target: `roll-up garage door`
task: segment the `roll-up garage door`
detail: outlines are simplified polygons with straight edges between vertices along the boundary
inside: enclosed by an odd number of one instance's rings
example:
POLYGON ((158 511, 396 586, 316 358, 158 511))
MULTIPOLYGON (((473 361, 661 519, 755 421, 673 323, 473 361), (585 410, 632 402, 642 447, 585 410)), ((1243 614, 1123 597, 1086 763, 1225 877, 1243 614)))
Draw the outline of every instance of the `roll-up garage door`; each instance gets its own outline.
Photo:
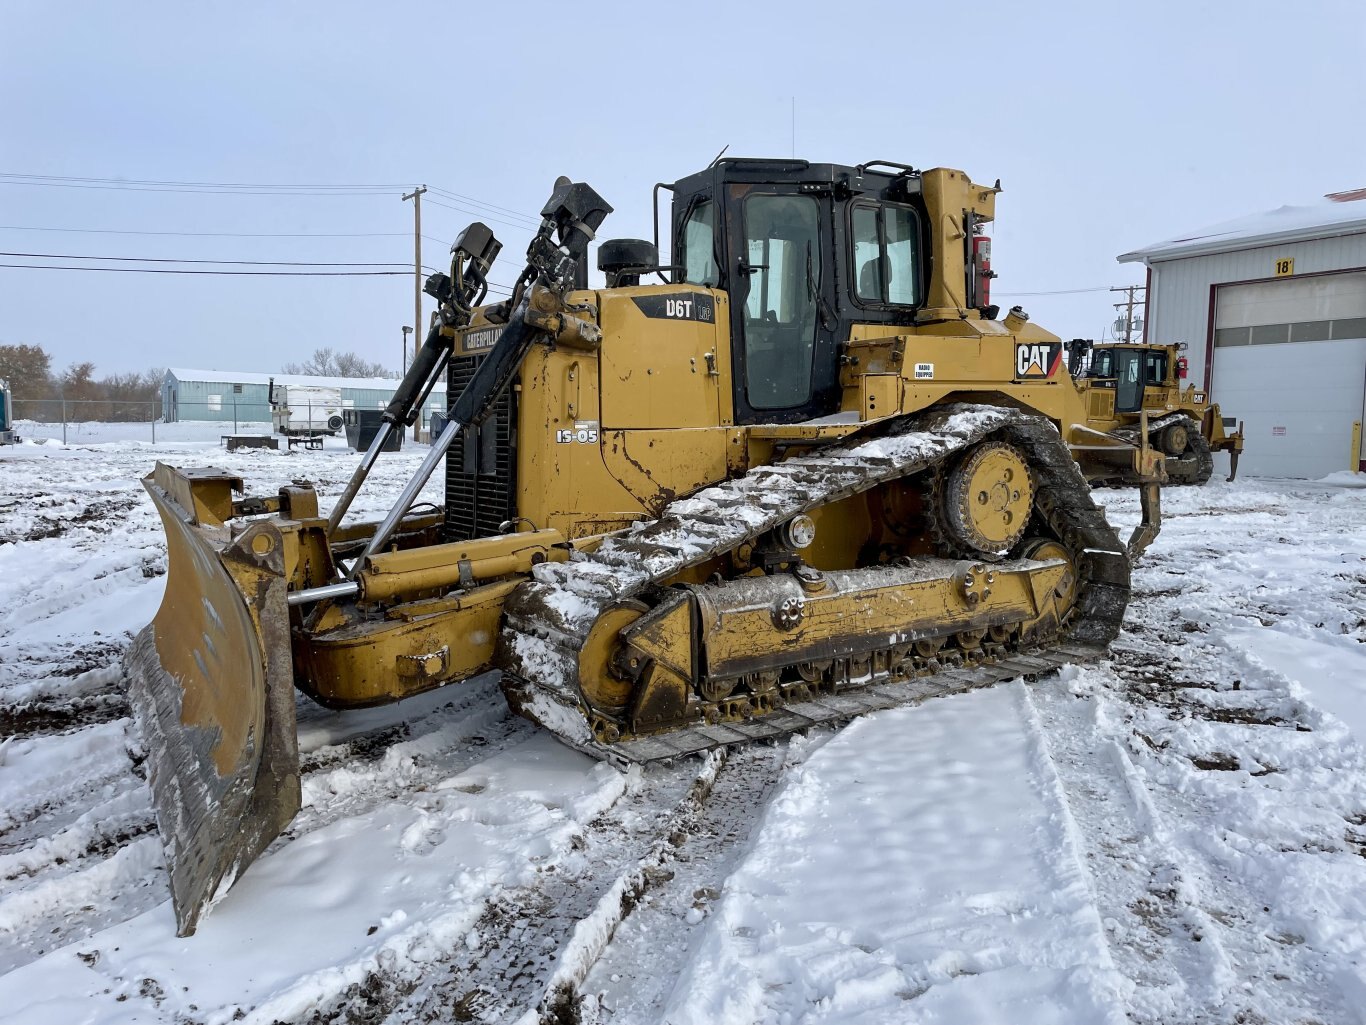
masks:
POLYGON ((1366 416, 1366 272, 1353 272, 1219 287, 1217 291, 1212 391, 1224 414, 1246 422, 1246 445, 1239 472, 1255 475, 1317 478, 1350 467, 1353 424, 1366 416))

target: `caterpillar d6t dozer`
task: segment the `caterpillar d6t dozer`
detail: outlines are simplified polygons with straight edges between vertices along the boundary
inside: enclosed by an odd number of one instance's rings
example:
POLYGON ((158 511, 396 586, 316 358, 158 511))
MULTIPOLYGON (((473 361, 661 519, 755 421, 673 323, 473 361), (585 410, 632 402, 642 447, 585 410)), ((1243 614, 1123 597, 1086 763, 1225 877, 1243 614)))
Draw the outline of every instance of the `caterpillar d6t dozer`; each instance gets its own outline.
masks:
MULTIPOLYGON (((1235 418, 1224 417, 1206 390, 1182 384, 1186 372, 1185 345, 1101 344, 1077 338, 1067 344, 1069 372, 1084 390, 1089 429, 1131 445, 1147 445, 1163 453, 1168 485, 1204 485, 1210 478, 1214 469, 1213 452, 1228 451, 1230 459, 1229 481, 1233 482, 1244 443, 1243 427, 1235 418)), ((1093 484, 1126 485, 1142 483, 1141 475, 1129 467, 1114 473, 1114 466, 1097 468, 1100 475, 1093 478, 1093 484)))
POLYGON ((372 445, 326 516, 308 486, 241 499, 242 480, 214 470, 158 466, 144 481, 165 523, 171 557, 165 603, 128 654, 131 694, 144 734, 179 926, 183 933, 292 817, 300 801, 294 689, 337 709, 381 704, 497 669, 510 705, 579 749, 620 764, 650 762, 805 729, 867 711, 1046 670, 1100 654, 1118 630, 1129 593, 1130 559, 1156 534, 1160 452, 1087 433, 1084 394, 1067 373, 1060 341, 1015 309, 1001 321, 989 303, 986 236, 999 187, 979 187, 957 170, 730 158, 672 184, 672 259, 663 264, 649 241, 605 240, 597 252, 605 286, 586 288, 586 247, 611 208, 588 186, 559 179, 510 299, 484 306, 486 275, 501 246, 481 223, 469 226, 453 247, 450 271, 427 281, 439 312, 372 445), (382 522, 346 525, 343 517, 391 433, 410 423, 443 373, 452 402, 448 423, 382 522), (1122 468, 1143 482, 1143 519, 1126 547, 1093 502, 1086 475, 1122 468), (445 508, 419 513, 414 500, 444 459, 445 508))

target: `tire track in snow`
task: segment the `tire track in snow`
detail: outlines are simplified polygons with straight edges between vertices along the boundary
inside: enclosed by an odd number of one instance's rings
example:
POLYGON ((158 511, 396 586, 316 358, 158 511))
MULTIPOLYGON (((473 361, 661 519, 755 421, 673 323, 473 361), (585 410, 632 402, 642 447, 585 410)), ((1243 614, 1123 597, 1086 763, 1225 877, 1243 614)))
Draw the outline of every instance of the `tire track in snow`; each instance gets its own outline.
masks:
POLYGON ((536 1022, 538 1005, 550 998, 556 973, 568 957, 580 956, 584 930, 592 931, 621 908, 640 865, 661 842, 685 829, 692 810, 707 801, 712 783, 724 759, 709 758, 633 773, 632 792, 604 815, 596 819, 554 866, 549 866, 536 886, 504 891, 488 902, 467 942, 467 949, 443 966, 442 976, 424 982, 383 1019, 389 1025, 441 1020, 444 1008, 454 1008, 456 1020, 505 1024, 522 1016, 536 1022))
POLYGON ((0 750, 0 762, 8 771, 0 780, 0 854, 23 849, 65 827, 85 813, 91 805, 110 798, 118 790, 142 784, 133 772, 135 743, 130 733, 131 720, 125 718, 61 734, 8 740, 0 750))
MULTIPOLYGON (((0 738, 0 971, 6 971, 60 945, 141 913, 167 899, 162 856, 141 763, 140 743, 128 715, 121 660, 142 613, 130 618, 125 600, 134 590, 145 594, 166 571, 165 544, 156 512, 138 482, 158 453, 180 465, 203 462, 205 446, 171 446, 172 456, 145 448, 57 449, 50 458, 13 459, 0 464, 7 501, 0 501, 0 738)), ((428 712, 403 728, 402 751, 389 757, 393 729, 359 730, 305 772, 305 780, 318 780, 348 761, 356 776, 349 794, 329 797, 319 782, 319 807, 305 810, 291 827, 295 835, 424 785, 442 773, 443 747, 475 740, 466 756, 444 759, 457 767, 502 749, 518 731, 499 695, 493 711, 486 695, 451 702, 479 717, 464 733, 446 717, 428 712), (365 768, 388 757, 401 770, 387 782, 365 768)), ((338 455, 233 460, 217 450, 211 460, 253 473, 253 488, 264 493, 306 473, 339 463, 338 455)), ((421 457, 417 453, 385 463, 375 481, 394 483, 421 457)), ((355 508, 383 504, 373 490, 355 508)), ((154 612, 155 600, 134 607, 154 612)))
POLYGON ((686 952, 763 817, 762 813, 785 771, 802 760, 832 734, 824 731, 813 736, 796 738, 780 747, 743 747, 733 751, 702 799, 686 811, 678 831, 661 839, 627 876, 619 898, 609 891, 596 919, 585 919, 584 938, 566 949, 535 1015, 524 1017, 522 1025, 559 1025, 564 1021, 590 1023, 620 1022, 629 1025, 658 1019, 686 961, 686 952))
MULTIPOLYGON (((1282 879, 1333 870, 1332 862, 1347 854, 1346 873, 1333 873, 1349 893, 1365 874, 1345 841, 1347 823, 1335 813, 1314 761, 1332 749, 1320 712, 1256 690, 1223 692, 1229 700, 1208 704, 1193 697, 1180 713, 1172 713, 1170 693, 1151 696, 1146 675, 1136 687, 1130 659, 1122 658, 1113 665, 1128 702, 1122 705, 1111 688, 1097 693, 1103 715, 1114 723, 1115 745, 1138 803, 1144 805, 1179 872, 1176 902, 1200 910, 1203 940, 1215 940, 1224 953, 1220 990, 1193 1008, 1189 1021, 1217 1023, 1272 1022, 1357 1023, 1360 1019, 1360 998, 1366 994, 1356 962, 1366 944, 1366 936, 1356 940, 1356 953, 1345 958, 1330 942, 1313 942, 1286 923, 1318 917, 1314 905, 1294 906, 1282 879), (1321 836, 1311 820, 1336 820, 1337 836, 1321 836), (1269 768, 1251 761, 1248 750, 1275 761, 1269 768), (1317 750, 1307 765, 1302 755, 1317 750)), ((1349 740, 1346 751, 1329 756, 1354 765, 1358 791, 1363 759, 1349 740)), ((1206 663, 1226 671, 1236 665, 1237 654, 1226 651, 1206 663)), ((1311 890, 1292 897, 1313 902, 1321 897, 1311 890)))
POLYGON ((1135 1023, 1197 1022, 1197 1008, 1219 1006, 1230 982, 1227 956, 1212 931, 1210 917, 1199 908, 1144 788, 1124 750, 1099 727, 1100 702, 1072 692, 1081 673, 1074 669, 1046 680, 1027 692, 1041 725, 1039 736, 1048 753, 1074 824, 1074 841, 1085 862, 1094 899, 1116 967, 1136 985, 1129 1013, 1135 1023))
MULTIPOLYGON (((1364 874, 1352 843, 1351 809, 1366 807, 1334 789, 1361 792, 1362 753, 1353 744, 1335 745, 1321 714, 1275 681, 1260 680, 1244 654, 1210 639, 1207 624, 1185 618, 1186 589, 1172 588, 1140 592, 1130 612, 1139 620, 1114 647, 1114 661, 1074 671, 1036 687, 1034 698, 1081 837, 1115 962, 1136 985, 1129 1017, 1140 1025, 1178 1021, 1204 1025, 1264 1025, 1269 1022, 1358 1023, 1359 958, 1366 936, 1345 960, 1331 940, 1316 946, 1285 923, 1317 915, 1314 907, 1292 905, 1280 877, 1336 871, 1348 908, 1364 874), (1350 771, 1320 777, 1324 757, 1350 771)), ((1322 897, 1311 886, 1296 896, 1313 902, 1322 897)))
MULTIPOLYGON (((0 878, 7 892, 0 900, 0 971, 8 971, 59 946, 146 911, 169 898, 159 840, 149 790, 136 769, 137 740, 130 719, 114 724, 32 739, 60 769, 35 793, 36 805, 10 804, 0 812, 0 828, 8 821, 10 830, 0 833, 0 878), (55 748, 72 749, 69 757, 55 748)), ((452 692, 451 701, 398 724, 385 723, 303 756, 305 805, 273 849, 346 816, 362 814, 388 800, 419 791, 523 741, 536 732, 532 725, 512 715, 492 681, 484 681, 464 693, 452 692)))
POLYGON ((302 755, 303 806, 277 842, 277 846, 345 817, 362 814, 385 801, 423 790, 536 735, 536 726, 512 713, 492 679, 453 688, 449 703, 402 722, 385 725, 302 755))
POLYGON ((476 913, 466 939, 440 961, 428 964, 417 978, 409 972, 375 970, 292 1022, 309 1025, 350 1025, 354 1022, 425 1023, 438 1021, 507 1022, 524 1006, 535 1004, 552 969, 557 945, 591 909, 597 893, 611 884, 619 867, 632 859, 670 821, 669 806, 688 790, 691 776, 686 767, 661 768, 633 774, 623 796, 571 838, 569 845, 538 866, 538 884, 505 889, 493 888, 476 913))
MULTIPOLYGON (((672 877, 675 858, 685 857, 694 839, 738 843, 757 819, 756 798, 766 797, 788 760, 788 748, 764 746, 731 753, 729 763, 722 754, 632 773, 628 793, 585 828, 557 858, 544 866, 536 886, 496 891, 485 904, 463 947, 419 980, 373 975, 304 1019, 309 1025, 380 1020, 393 1025, 438 1021, 557 1023, 577 1020, 578 985, 609 944, 617 926, 672 877)), ((718 887, 727 870, 724 863, 709 865, 709 877, 718 887)))

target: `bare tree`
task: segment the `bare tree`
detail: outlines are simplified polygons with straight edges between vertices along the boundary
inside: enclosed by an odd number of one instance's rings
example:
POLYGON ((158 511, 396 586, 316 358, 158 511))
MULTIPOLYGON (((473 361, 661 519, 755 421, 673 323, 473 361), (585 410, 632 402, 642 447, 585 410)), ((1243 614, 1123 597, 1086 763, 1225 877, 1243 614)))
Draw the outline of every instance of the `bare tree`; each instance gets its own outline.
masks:
POLYGON ((337 355, 335 363, 337 376, 352 378, 364 378, 389 377, 393 375, 380 363, 367 361, 355 353, 348 352, 337 355))
POLYGON ((329 347, 322 347, 315 350, 309 358, 300 363, 287 363, 282 368, 282 373, 350 378, 369 378, 380 377, 391 378, 397 376, 378 362, 370 362, 353 352, 338 353, 329 347))
POLYGON ((50 373, 51 358, 39 345, 0 345, 0 378, 7 381, 16 400, 47 397, 53 391, 50 373))
POLYGON ((111 405, 108 416, 110 420, 135 421, 144 420, 159 397, 164 373, 160 368, 146 371, 111 375, 98 382, 111 405))
POLYGON ((103 387, 94 378, 95 363, 88 361, 74 363, 63 372, 60 379, 62 397, 73 406, 68 416, 75 421, 102 420, 107 410, 100 401, 103 397, 103 387))

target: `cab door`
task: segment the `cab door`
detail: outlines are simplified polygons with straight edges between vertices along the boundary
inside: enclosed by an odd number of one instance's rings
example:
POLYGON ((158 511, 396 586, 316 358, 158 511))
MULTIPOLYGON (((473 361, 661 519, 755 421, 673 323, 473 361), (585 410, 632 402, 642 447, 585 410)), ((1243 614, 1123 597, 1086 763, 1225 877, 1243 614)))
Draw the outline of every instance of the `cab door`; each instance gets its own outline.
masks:
POLYGON ((825 198, 770 186, 731 186, 729 200, 732 265, 732 337, 737 423, 794 422, 830 413, 839 404, 834 309, 831 299, 829 200, 825 198))
MULTIPOLYGON (((1167 380, 1168 364, 1166 351, 1158 349, 1121 349, 1114 350, 1115 359, 1113 372, 1116 379, 1116 411, 1127 413, 1138 412, 1144 408, 1148 388, 1165 389, 1167 380)), ((1164 398, 1160 395, 1154 395, 1154 405, 1162 405, 1164 398)))
POLYGON ((1126 349, 1117 349, 1114 353, 1114 373, 1116 381, 1116 411, 1125 413, 1136 412, 1142 408, 1144 388, 1144 355, 1140 350, 1126 349))

